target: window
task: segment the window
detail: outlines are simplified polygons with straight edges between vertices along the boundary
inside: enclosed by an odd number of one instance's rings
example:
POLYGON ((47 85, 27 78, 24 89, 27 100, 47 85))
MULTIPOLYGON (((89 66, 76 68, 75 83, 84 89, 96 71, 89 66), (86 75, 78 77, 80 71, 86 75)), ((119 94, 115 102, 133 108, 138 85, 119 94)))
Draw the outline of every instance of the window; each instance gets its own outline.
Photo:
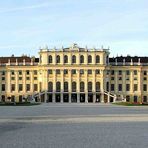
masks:
POLYGON ((100 82, 96 82, 96 92, 100 92, 100 82))
POLYGON ((58 54, 56 57, 56 63, 60 63, 60 56, 58 54))
POLYGON ((34 75, 37 75, 37 70, 34 70, 34 75))
POLYGON ((96 72, 96 74, 100 74, 100 70, 97 69, 96 72))
POLYGON ((15 80, 15 77, 11 77, 11 80, 15 80))
POLYGON ((114 84, 111 84, 111 91, 114 91, 114 84))
POLYGON ((34 77, 34 80, 37 80, 37 77, 34 77))
POLYGON ((122 77, 119 77, 119 80, 122 80, 122 77))
POLYGON ((121 91, 122 91, 122 84, 119 84, 118 86, 118 90, 121 91))
POLYGON ((137 84, 134 84, 134 91, 137 91, 138 87, 137 84))
POLYGON ((72 57, 72 63, 76 63, 76 56, 74 54, 72 57))
POLYGON ((143 74, 146 75, 147 75, 147 71, 144 71, 143 74))
POLYGON ((64 74, 68 74, 68 70, 64 70, 64 74))
POLYGON ((64 57, 64 63, 68 63, 68 56, 66 54, 64 57))
POLYGON ((64 92, 68 92, 68 82, 64 82, 64 92))
POLYGON ((58 68, 56 71, 56 74, 60 74, 60 70, 58 68))
POLYGON ((37 91, 38 89, 38 84, 34 84, 34 91, 37 91))
POLYGON ((127 82, 130 78, 128 77, 126 78, 127 82))
POLYGON ((137 77, 134 77, 134 80, 137 80, 137 77))
POLYGON ((114 77, 111 77, 111 80, 114 80, 114 77))
POLYGON ((98 54, 96 57, 96 63, 100 63, 100 56, 98 54))
POLYGON ((26 91, 30 91, 30 84, 26 84, 26 91))
POLYGON ((92 82, 88 82, 88 92, 92 92, 92 82))
POLYGON ((15 84, 11 84, 11 91, 15 91, 15 84))
POLYGON ((76 82, 72 82, 72 92, 76 92, 76 82))
POLYGON ((137 75, 137 70, 134 70, 134 75, 137 75))
POLYGON ((147 102, 147 96, 143 96, 143 102, 147 102))
POLYGON ((126 84, 126 91, 130 91, 130 84, 126 84))
POLYGON ((56 92, 60 92, 61 90, 61 83, 60 82, 56 82, 56 92))
POLYGON ((81 64, 84 63, 84 56, 82 54, 80 57, 80 62, 81 64))
POLYGON ((18 75, 22 75, 22 71, 17 72, 20 74, 18 75))
POLYGON ((114 75, 114 70, 111 70, 111 75, 114 75))
POLYGON ((82 69, 80 69, 80 74, 84 74, 84 70, 82 69))
POLYGON ((2 91, 5 91, 5 84, 2 84, 2 91))
POLYGON ((134 102, 137 103, 138 99, 138 97, 136 96, 134 96, 134 102))
POLYGON ((5 79, 5 77, 2 77, 2 81, 6 80, 5 79))
POLYGON ((88 70, 88 74, 92 74, 92 70, 88 70))
POLYGON ((14 75, 15 74, 13 70, 11 71, 11 75, 14 75))
POLYGON ((118 75, 122 75, 122 71, 120 69, 118 73, 120 74, 118 75))
POLYGON ((147 80, 147 77, 143 77, 143 80, 147 80))
POLYGON ((76 70, 74 69, 72 69, 72 74, 76 74, 76 70))
POLYGON ((90 54, 88 57, 88 62, 89 64, 92 63, 92 56, 90 54))
POLYGON ((52 63, 52 56, 50 55, 49 54, 48 61, 49 64, 52 63))
POLYGON ((126 70, 126 75, 130 75, 130 71, 128 70, 126 70))
POLYGON ((106 74, 109 75, 110 73, 109 69, 108 71, 107 69, 106 74))
POLYGON ((19 77, 19 80, 22 80, 22 77, 19 77))
POLYGON ((85 85, 84 87, 84 82, 80 82, 80 92, 84 92, 84 91, 85 85))
POLYGON ((143 84, 143 91, 147 91, 147 84, 143 84))
POLYGON ((30 80, 30 77, 25 78, 28 80, 30 80))
POLYGON ((126 102, 130 102, 130 96, 127 95, 126 98, 126 102))
POLYGON ((5 71, 2 71, 2 75, 5 75, 5 71))
POLYGON ((29 70, 27 70, 26 73, 28 76, 30 74, 29 70))
POLYGON ((19 84, 19 91, 22 91, 23 89, 23 85, 21 84, 19 84))
POLYGON ((48 91, 51 92, 53 91, 53 83, 52 82, 48 82, 48 91))
POLYGON ((52 70, 50 68, 48 71, 48 74, 52 74, 52 70))

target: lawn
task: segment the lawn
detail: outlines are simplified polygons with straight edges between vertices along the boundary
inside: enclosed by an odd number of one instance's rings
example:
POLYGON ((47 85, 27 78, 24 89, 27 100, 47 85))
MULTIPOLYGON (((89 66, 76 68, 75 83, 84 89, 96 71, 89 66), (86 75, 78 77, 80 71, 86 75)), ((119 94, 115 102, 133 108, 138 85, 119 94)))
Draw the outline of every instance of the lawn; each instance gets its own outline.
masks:
POLYGON ((40 105, 42 103, 38 103, 24 102, 15 102, 17 103, 9 102, 0 102, 0 106, 27 106, 40 105))
POLYGON ((148 106, 148 104, 146 103, 144 103, 140 104, 142 103, 138 103, 126 102, 117 102, 115 103, 111 103, 117 105, 130 106, 148 106))

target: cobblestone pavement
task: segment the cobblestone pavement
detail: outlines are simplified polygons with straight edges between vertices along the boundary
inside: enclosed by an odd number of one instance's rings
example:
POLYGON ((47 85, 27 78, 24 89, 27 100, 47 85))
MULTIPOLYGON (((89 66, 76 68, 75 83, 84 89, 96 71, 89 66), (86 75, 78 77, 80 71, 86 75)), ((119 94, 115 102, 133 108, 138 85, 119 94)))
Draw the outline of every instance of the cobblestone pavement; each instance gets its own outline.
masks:
POLYGON ((103 148, 140 148, 144 148, 148 147, 148 107, 129 107, 117 106, 106 104, 98 104, 100 105, 92 104, 43 104, 38 106, 18 107, 0 107, 0 148, 103 148))

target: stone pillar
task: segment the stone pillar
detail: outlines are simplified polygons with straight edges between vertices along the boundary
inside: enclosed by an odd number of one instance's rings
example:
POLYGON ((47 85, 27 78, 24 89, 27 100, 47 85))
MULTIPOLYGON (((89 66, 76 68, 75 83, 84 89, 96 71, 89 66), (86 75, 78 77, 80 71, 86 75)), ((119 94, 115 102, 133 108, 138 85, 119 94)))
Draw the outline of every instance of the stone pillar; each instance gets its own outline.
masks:
POLYGON ((48 99, 47 92, 47 91, 45 91, 45 104, 47 101, 47 97, 48 99))
POLYGON ((108 98, 107 102, 110 103, 110 93, 108 93, 108 98))
POLYGON ((53 93, 52 96, 52 102, 55 103, 55 93, 53 93))
POLYGON ((77 94, 77 102, 80 102, 80 70, 77 70, 77 90, 76 88, 77 92, 76 90, 77 94))
POLYGON ((61 101, 59 102, 63 103, 63 93, 60 93, 61 101))
POLYGON ((97 102, 96 101, 96 94, 93 94, 93 103, 97 102))
POLYGON ((80 93, 77 93, 77 103, 80 103, 80 93))
POLYGON ((85 103, 88 103, 88 93, 85 93, 85 103))
POLYGON ((71 93, 69 93, 69 103, 71 103, 71 93))

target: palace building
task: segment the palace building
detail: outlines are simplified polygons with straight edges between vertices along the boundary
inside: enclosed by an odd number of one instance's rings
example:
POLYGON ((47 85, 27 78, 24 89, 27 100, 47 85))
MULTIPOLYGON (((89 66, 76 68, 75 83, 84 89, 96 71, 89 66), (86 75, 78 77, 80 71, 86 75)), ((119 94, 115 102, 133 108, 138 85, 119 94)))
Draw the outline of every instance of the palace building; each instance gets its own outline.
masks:
POLYGON ((129 56, 123 57, 123 56, 112 58, 114 57, 109 57, 109 49, 96 49, 80 48, 77 44, 73 44, 70 48, 52 49, 45 48, 39 50, 39 58, 25 56, 25 55, 18 57, 13 56, 9 57, 0 57, 0 101, 17 101, 22 102, 25 98, 29 98, 34 100, 37 102, 60 102, 67 103, 79 102, 86 103, 98 103, 105 102, 105 103, 118 101, 118 100, 137 103, 140 102, 147 102, 148 92, 148 57, 133 57, 129 56))

